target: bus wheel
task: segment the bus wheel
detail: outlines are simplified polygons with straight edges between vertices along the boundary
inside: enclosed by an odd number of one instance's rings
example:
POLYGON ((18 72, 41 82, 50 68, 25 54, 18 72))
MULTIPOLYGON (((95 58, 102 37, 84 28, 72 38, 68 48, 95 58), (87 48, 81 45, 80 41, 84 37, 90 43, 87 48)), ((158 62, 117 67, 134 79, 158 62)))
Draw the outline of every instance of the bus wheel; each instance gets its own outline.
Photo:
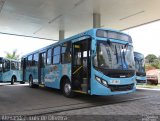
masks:
POLYGON ((13 83, 16 82, 16 77, 14 75, 11 79, 11 85, 15 84, 13 83))
POLYGON ((65 81, 64 81, 62 89, 63 93, 64 96, 69 97, 70 97, 70 98, 74 96, 73 91, 72 93, 71 83, 67 80, 65 81))

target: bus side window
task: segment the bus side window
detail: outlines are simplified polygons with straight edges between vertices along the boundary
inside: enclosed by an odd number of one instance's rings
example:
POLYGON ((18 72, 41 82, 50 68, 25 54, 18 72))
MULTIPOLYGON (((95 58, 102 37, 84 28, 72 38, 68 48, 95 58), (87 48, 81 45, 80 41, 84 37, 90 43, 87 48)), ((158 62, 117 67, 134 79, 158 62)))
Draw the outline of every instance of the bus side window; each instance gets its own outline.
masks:
POLYGON ((47 65, 50 65, 52 62, 52 49, 51 48, 47 50, 47 65))
POLYGON ((5 60, 4 65, 4 72, 6 72, 10 70, 10 61, 9 60, 5 60))
POLYGON ((29 55, 27 61, 27 66, 30 67, 32 66, 32 55, 29 55))
POLYGON ((54 48, 53 51, 53 64, 57 64, 60 63, 60 46, 58 46, 54 48))
POLYGON ((11 68, 12 70, 16 70, 17 69, 16 66, 16 62, 11 61, 11 68))
POLYGON ((61 50, 62 63, 70 63, 71 61, 71 42, 67 42, 63 44, 61 50))
POLYGON ((39 58, 38 53, 35 53, 33 56, 33 61, 32 65, 34 66, 38 66, 38 56, 39 58))

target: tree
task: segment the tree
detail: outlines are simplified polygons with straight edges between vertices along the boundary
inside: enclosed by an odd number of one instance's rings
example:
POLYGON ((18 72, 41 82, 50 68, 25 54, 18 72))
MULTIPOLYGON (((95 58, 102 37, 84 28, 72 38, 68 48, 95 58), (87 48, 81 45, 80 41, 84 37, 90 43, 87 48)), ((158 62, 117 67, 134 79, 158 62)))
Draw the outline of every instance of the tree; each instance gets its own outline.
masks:
POLYGON ((160 60, 159 59, 155 59, 153 63, 151 65, 156 68, 159 69, 160 69, 160 60))
POLYGON ((150 54, 145 57, 145 58, 149 63, 153 63, 155 59, 156 61, 157 57, 153 54, 150 54))
POLYGON ((7 52, 5 52, 6 54, 6 58, 17 60, 19 60, 20 55, 18 53, 17 55, 17 50, 15 50, 11 53, 7 52))

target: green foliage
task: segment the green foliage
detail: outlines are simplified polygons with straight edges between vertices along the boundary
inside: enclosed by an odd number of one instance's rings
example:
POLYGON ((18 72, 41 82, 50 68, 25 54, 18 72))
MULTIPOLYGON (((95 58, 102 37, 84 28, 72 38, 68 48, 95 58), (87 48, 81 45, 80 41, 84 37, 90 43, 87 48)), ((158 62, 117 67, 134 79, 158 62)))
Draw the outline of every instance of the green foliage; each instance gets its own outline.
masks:
POLYGON ((160 57, 157 58, 154 54, 150 54, 145 57, 146 61, 147 62, 149 63, 147 64, 146 65, 146 70, 155 69, 160 69, 160 57))
POLYGON ((159 59, 155 59, 151 65, 156 68, 159 69, 160 69, 160 60, 159 59))
POLYGON ((145 58, 149 63, 153 63, 156 58, 157 60, 157 58, 154 54, 150 54, 145 57, 145 58))
POLYGON ((146 72, 148 70, 157 69, 154 67, 150 64, 145 64, 145 68, 146 72))
POLYGON ((6 54, 6 58, 17 60, 19 60, 20 55, 17 54, 17 50, 15 50, 11 53, 7 52, 5 52, 6 54))

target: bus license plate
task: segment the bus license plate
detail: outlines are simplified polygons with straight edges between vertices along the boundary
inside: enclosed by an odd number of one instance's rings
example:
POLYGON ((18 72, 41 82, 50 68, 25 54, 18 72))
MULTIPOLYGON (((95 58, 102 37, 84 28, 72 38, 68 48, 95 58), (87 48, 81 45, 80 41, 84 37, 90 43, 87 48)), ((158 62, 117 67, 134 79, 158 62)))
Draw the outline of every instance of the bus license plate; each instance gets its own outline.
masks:
POLYGON ((111 84, 120 84, 120 80, 111 80, 111 84))

